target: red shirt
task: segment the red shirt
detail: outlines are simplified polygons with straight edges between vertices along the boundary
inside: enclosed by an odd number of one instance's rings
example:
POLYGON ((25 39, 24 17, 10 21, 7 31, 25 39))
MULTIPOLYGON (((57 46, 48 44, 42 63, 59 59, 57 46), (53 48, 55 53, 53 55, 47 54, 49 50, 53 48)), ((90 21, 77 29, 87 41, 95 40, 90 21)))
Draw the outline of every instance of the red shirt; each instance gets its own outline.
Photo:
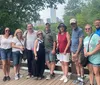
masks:
MULTIPOLYGON (((66 31, 64 34, 58 33, 58 44, 59 52, 62 53, 63 53, 68 43, 66 35, 66 31)), ((66 52, 66 53, 70 53, 70 47, 69 47, 66 52)))

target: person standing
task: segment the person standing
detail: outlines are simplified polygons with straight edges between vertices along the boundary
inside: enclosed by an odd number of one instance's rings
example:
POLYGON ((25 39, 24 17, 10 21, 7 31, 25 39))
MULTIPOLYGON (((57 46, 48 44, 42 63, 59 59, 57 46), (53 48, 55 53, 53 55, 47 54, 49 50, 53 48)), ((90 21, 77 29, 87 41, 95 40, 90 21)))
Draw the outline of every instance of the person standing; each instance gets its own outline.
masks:
POLYGON ((1 54, 2 66, 4 74, 4 76, 3 81, 9 80, 8 81, 11 79, 9 75, 10 71, 10 64, 11 54, 12 50, 11 49, 12 35, 10 35, 10 30, 7 26, 4 31, 4 34, 0 36, 0 42, 1 46, 0 44, 1 50, 1 54))
POLYGON ((94 22, 94 25, 96 29, 95 34, 98 34, 100 37, 100 19, 96 19, 94 22))
POLYGON ((46 26, 44 32, 44 38, 45 50, 45 54, 46 64, 47 66, 50 70, 50 74, 48 75, 46 79, 48 80, 49 79, 53 78, 54 76, 55 62, 56 57, 55 59, 56 52, 55 54, 56 44, 56 37, 55 32, 54 34, 50 28, 50 24, 48 23, 46 23, 46 26))
POLYGON ((74 18, 73 17, 70 21, 71 26, 72 30, 72 34, 71 43, 71 49, 72 57, 72 61, 75 63, 77 75, 77 80, 76 80, 72 83, 78 83, 76 82, 82 81, 82 82, 79 83, 82 83, 83 82, 83 75, 84 76, 82 64, 81 66, 80 62, 80 58, 83 51, 83 33, 82 28, 78 27, 77 22, 78 21, 74 18))
POLYGON ((24 49, 24 41, 23 34, 21 29, 17 29, 14 34, 14 36, 12 42, 12 54, 13 60, 14 70, 15 76, 15 80, 17 80, 23 76, 20 74, 20 66, 22 58, 22 56, 24 49))
POLYGON ((88 56, 88 62, 89 64, 88 65, 89 73, 90 85, 94 85, 94 79, 93 81, 95 75, 95 77, 97 85, 100 85, 100 71, 99 73, 100 65, 100 53, 99 49, 95 48, 99 45, 100 45, 99 40, 100 42, 100 38, 99 35, 95 34, 97 33, 92 33, 92 29, 91 25, 87 24, 85 27, 85 31, 87 35, 84 40, 84 53, 87 58, 88 56), (89 49, 89 52, 87 52, 87 49, 89 49), (87 48, 88 46, 89 44, 89 48, 87 48), (90 43, 89 41, 90 39, 90 43))
POLYGON ((35 69, 32 71, 35 71, 35 73, 34 77, 37 77, 34 79, 39 79, 40 81, 43 77, 43 75, 45 67, 45 48, 43 39, 43 35, 42 31, 38 31, 37 34, 37 39, 35 40, 34 47, 34 56, 35 54, 34 61, 34 65, 35 69))
POLYGON ((28 70, 28 74, 26 78, 28 79, 28 78, 32 77, 32 74, 34 77, 33 70, 33 65, 32 67, 33 62, 33 58, 34 56, 33 51, 34 47, 34 43, 37 37, 36 33, 37 34, 38 33, 34 30, 33 29, 33 25, 31 24, 27 24, 27 31, 25 31, 23 37, 24 35, 26 47, 25 45, 26 48, 27 54, 27 62, 28 70))
POLYGON ((59 53, 57 57, 58 59, 59 60, 60 60, 63 73, 63 75, 60 80, 64 80, 65 84, 68 80, 68 77, 67 79, 68 75, 68 67, 69 69, 68 64, 70 56, 70 36, 68 32, 66 32, 67 26, 64 25, 66 24, 60 23, 58 27, 59 32, 57 36, 57 48, 59 49, 59 53))

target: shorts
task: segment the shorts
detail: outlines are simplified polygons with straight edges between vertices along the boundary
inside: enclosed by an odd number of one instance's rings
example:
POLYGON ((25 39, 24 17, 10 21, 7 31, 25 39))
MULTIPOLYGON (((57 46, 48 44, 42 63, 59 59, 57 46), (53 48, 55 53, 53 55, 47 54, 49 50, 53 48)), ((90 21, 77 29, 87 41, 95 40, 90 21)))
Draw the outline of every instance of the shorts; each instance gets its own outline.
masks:
POLYGON ((62 54, 64 53, 60 53, 57 55, 57 59, 61 61, 68 62, 69 62, 70 58, 70 53, 66 53, 66 55, 62 54))
POLYGON ((100 67, 100 64, 94 64, 89 61, 89 64, 94 65, 92 66, 100 67))
POLYGON ((1 48, 0 52, 1 50, 1 60, 10 60, 12 55, 12 49, 3 49, 1 48))
POLYGON ((12 53, 13 59, 13 65, 15 66, 21 64, 22 56, 22 54, 18 51, 12 53))
POLYGON ((49 52, 45 52, 45 57, 46 61, 53 62, 55 62, 56 58, 56 55, 52 54, 50 50, 49 52))

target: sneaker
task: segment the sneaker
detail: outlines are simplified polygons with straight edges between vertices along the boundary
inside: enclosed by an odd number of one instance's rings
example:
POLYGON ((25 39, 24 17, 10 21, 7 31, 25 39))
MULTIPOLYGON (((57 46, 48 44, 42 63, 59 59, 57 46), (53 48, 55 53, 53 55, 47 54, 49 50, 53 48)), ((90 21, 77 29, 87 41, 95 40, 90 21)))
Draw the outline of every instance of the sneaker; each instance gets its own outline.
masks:
POLYGON ((78 80, 74 80, 73 83, 73 84, 77 84, 79 81, 78 80))
POLYGON ((38 80, 42 80, 42 77, 38 77, 38 80))
POLYGON ((3 81, 5 82, 7 79, 6 75, 5 77, 4 75, 3 81))
POLYGON ((64 83, 68 82, 68 78, 66 76, 64 79, 64 83))
POLYGON ((84 85, 84 83, 83 82, 79 82, 78 85, 84 85))
POLYGON ((31 75, 29 74, 26 76, 26 80, 27 79, 31 78, 31 75))
POLYGON ((32 79, 37 80, 38 80, 38 77, 35 77, 32 79))
POLYGON ((46 81, 47 80, 51 79, 51 75, 49 75, 46 77, 46 81))
POLYGON ((82 77, 78 77, 78 81, 83 82, 83 78, 82 77))
POLYGON ((9 82, 11 78, 8 76, 6 77, 9 82))
POLYGON ((19 79, 18 75, 15 75, 15 80, 18 80, 19 79))
POLYGON ((22 78, 24 76, 19 73, 18 76, 20 78, 22 78))
POLYGON ((60 81, 64 80, 65 76, 63 75, 60 80, 62 80, 60 81))

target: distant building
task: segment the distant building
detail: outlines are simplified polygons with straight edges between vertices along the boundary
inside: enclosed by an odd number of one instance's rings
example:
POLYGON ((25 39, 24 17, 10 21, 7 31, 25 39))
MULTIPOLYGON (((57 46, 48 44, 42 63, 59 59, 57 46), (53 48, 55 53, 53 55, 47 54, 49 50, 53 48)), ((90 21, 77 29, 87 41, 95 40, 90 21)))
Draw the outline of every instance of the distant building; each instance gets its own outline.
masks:
POLYGON ((42 26, 46 24, 44 23, 43 19, 38 20, 35 24, 34 22, 34 26, 42 26))
POLYGON ((48 17, 46 22, 48 23, 51 23, 51 19, 49 18, 48 17))
POLYGON ((56 17, 56 9, 54 8, 50 8, 50 11, 51 23, 56 23, 57 22, 56 17))

